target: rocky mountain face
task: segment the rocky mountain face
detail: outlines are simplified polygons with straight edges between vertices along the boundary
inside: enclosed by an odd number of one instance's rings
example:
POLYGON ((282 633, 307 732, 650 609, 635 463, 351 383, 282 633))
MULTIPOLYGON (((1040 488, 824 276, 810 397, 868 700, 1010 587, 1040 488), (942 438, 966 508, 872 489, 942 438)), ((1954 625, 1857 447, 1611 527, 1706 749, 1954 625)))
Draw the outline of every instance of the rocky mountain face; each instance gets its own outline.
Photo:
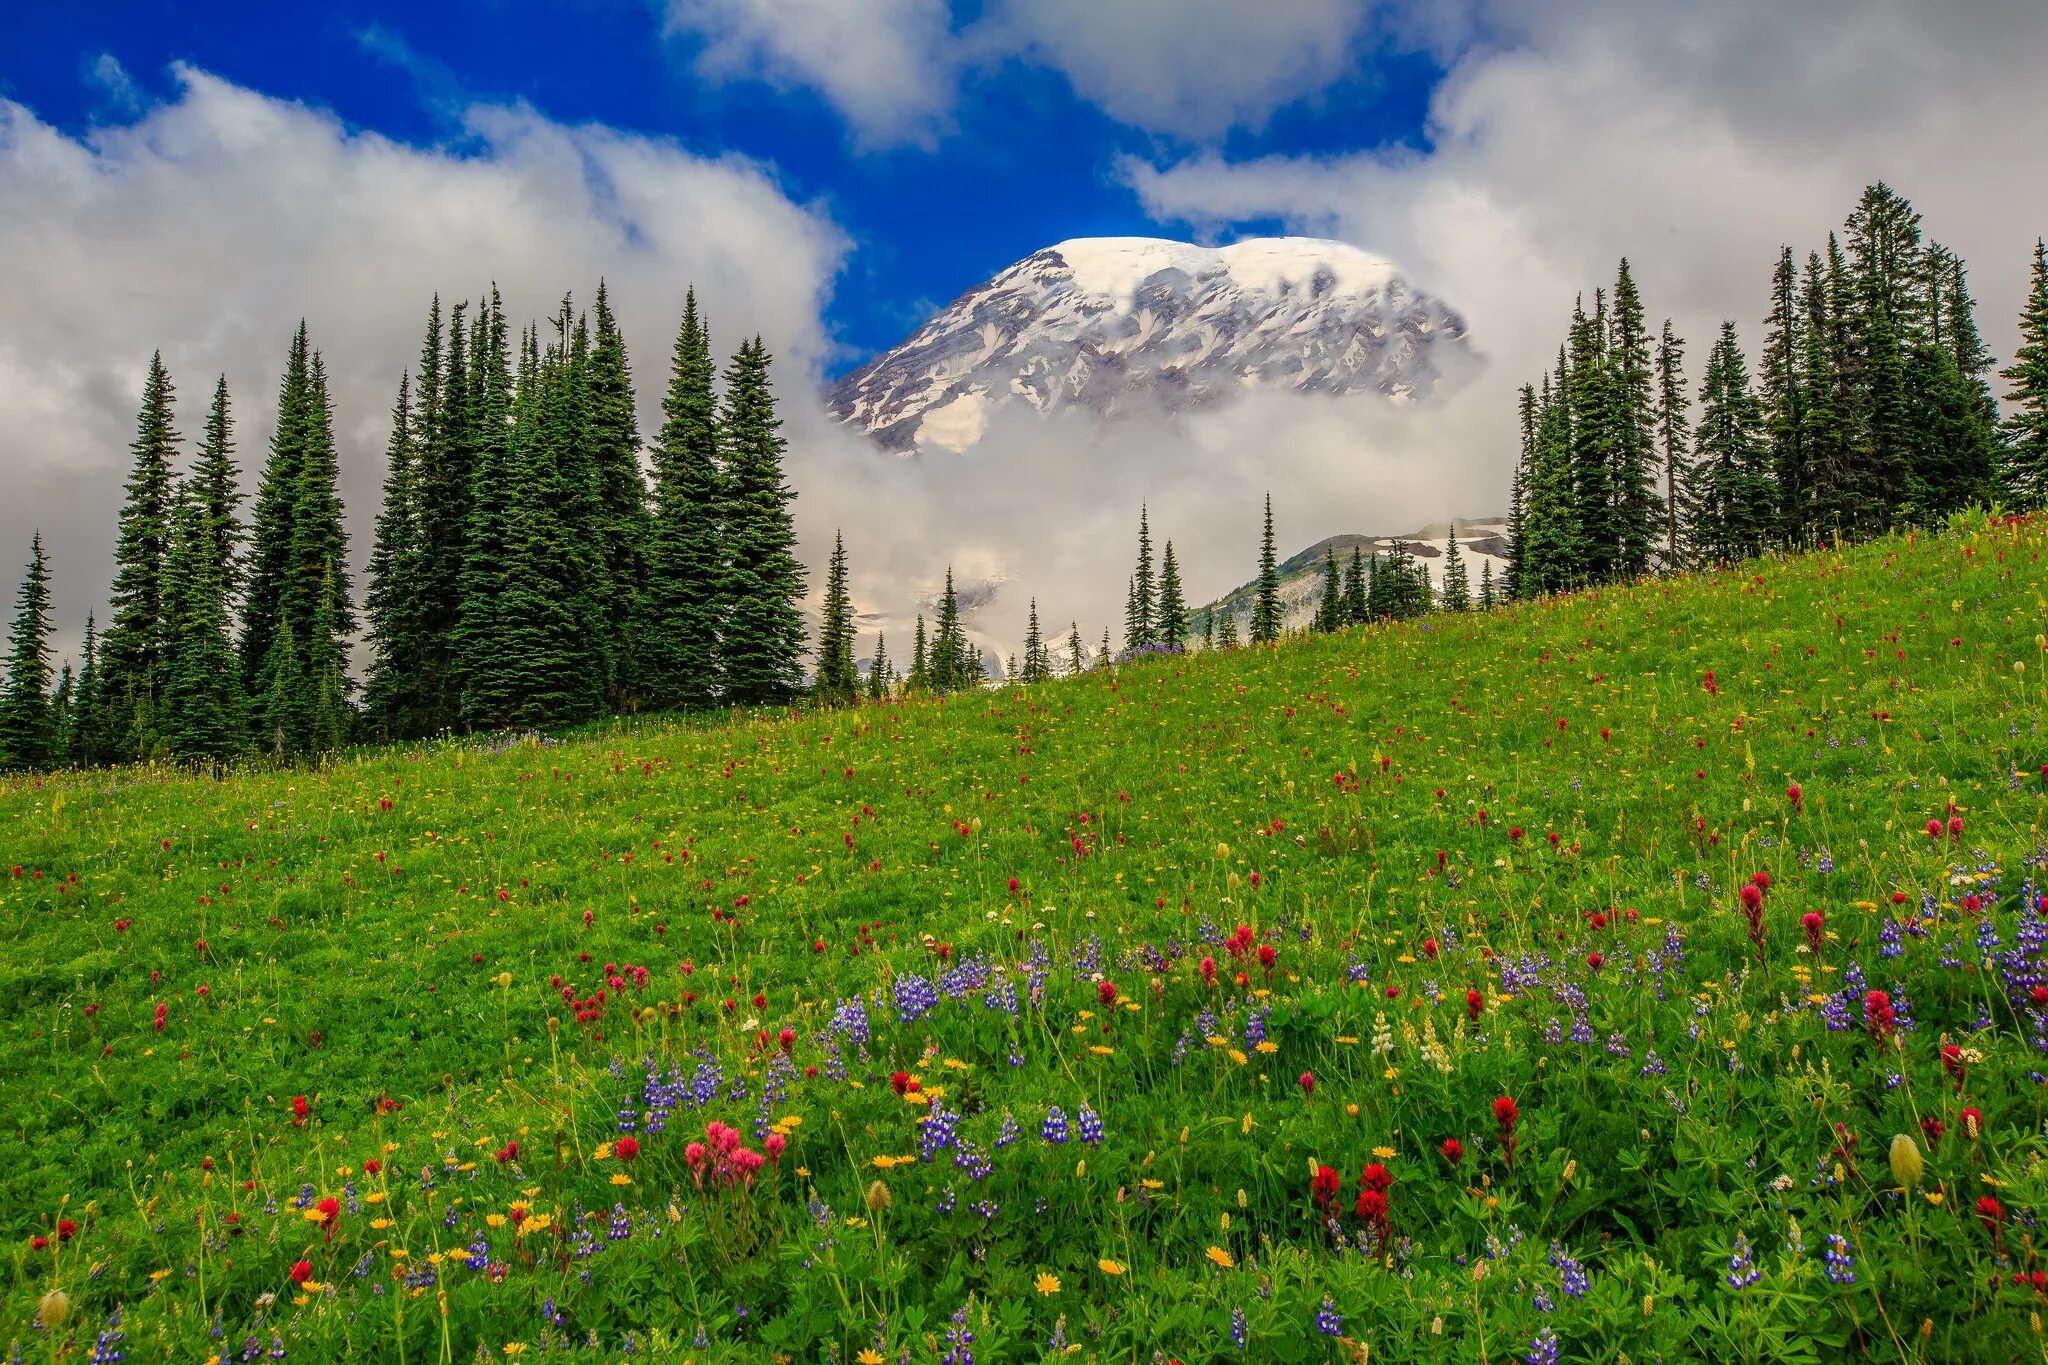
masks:
POLYGON ((836 382, 826 394, 829 410, 892 452, 962 451, 980 439, 997 410, 1019 403, 1043 413, 1078 407, 1105 419, 1136 412, 1189 412, 1215 407, 1248 390, 1380 395, 1392 402, 1416 402, 1475 363, 1462 318, 1444 303, 1413 288, 1390 262, 1341 242, 1290 237, 1249 240, 1216 249, 1150 238, 1077 238, 1037 252, 956 299, 908 340, 836 382))

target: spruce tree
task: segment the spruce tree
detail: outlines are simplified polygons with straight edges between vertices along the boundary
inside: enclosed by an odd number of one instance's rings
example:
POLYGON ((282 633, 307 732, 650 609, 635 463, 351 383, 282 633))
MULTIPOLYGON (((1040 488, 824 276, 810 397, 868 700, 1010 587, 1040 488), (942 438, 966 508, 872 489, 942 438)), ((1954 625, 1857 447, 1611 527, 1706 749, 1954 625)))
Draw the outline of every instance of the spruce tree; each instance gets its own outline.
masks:
POLYGON ((1684 342, 1674 332, 1670 318, 1663 323, 1656 355, 1657 400, 1654 417, 1665 482, 1665 567, 1680 568, 1681 488, 1687 485, 1689 423, 1688 398, 1683 371, 1684 342))
POLYGON ((1156 605, 1152 549, 1150 540, 1147 509, 1142 504, 1136 568, 1130 584, 1126 610, 1125 647, 1129 650, 1139 649, 1155 642, 1158 637, 1154 617, 1156 605))
POLYGON ((1850 296, 1848 369, 1853 404, 1855 476, 1861 503, 1856 530, 1870 534, 1889 528, 1905 510, 1915 440, 1914 417, 1916 398, 1909 385, 1907 355, 1925 336, 1926 305, 1919 216, 1906 201, 1881 182, 1867 188, 1847 222, 1850 296))
POLYGON ((638 685, 654 706, 706 705, 718 692, 723 572, 720 519, 723 514, 723 478, 719 463, 720 442, 709 337, 691 288, 686 294, 682 319, 672 353, 671 378, 663 406, 664 422, 651 450, 654 479, 654 505, 649 540, 646 585, 638 603, 635 642, 638 685))
POLYGON ((1202 643, 1205 651, 1214 649, 1216 645, 1216 634, 1215 630, 1216 612, 1212 609, 1203 613, 1203 636, 1202 643))
POLYGON ((94 615, 89 612, 85 626, 81 665, 75 685, 70 732, 65 737, 66 758, 74 767, 93 767, 112 761, 110 718, 101 683, 98 634, 94 615))
POLYGON ((1030 601, 1024 644, 1024 658, 1021 677, 1024 682, 1031 683, 1043 681, 1050 676, 1049 660, 1046 654, 1035 598, 1030 601))
POLYGON ((2008 381, 2003 480, 2008 495, 2021 509, 2034 510, 2048 503, 2048 244, 2038 237, 2032 260, 2028 295, 2020 317, 2020 342, 2011 365, 1999 372, 2008 381))
POLYGON ((231 637, 228 601, 219 558, 222 541, 216 528, 209 490, 196 474, 181 490, 173 515, 173 533, 165 570, 165 612, 166 626, 160 734, 163 750, 182 763, 220 763, 245 750, 249 740, 239 670, 231 637))
POLYGON ((100 646, 98 697, 112 757, 133 758, 146 755, 154 740, 155 713, 161 686, 160 669, 164 639, 163 600, 164 560, 168 550, 174 484, 171 464, 179 438, 173 426, 174 388, 158 352, 150 361, 132 452, 134 457, 116 537, 111 623, 100 646))
POLYGON ((1325 558, 1321 567, 1322 581, 1318 607, 1313 624, 1314 630, 1320 633, 1332 633, 1342 627, 1342 595, 1340 583, 1341 576, 1335 559, 1333 546, 1326 546, 1325 558))
POLYGON ((1442 604, 1446 610, 1462 612, 1471 607, 1471 592, 1468 570, 1460 549, 1454 521, 1448 533, 1441 594, 1442 604))
POLYGON ((538 361, 530 335, 521 331, 518 364, 526 374, 526 403, 515 406, 512 352, 502 311, 486 303, 473 321, 464 362, 465 444, 472 467, 466 525, 459 538, 462 549, 459 616, 450 635, 452 676, 459 696, 461 725, 476 731, 515 726, 530 693, 529 662, 512 642, 516 612, 540 609, 544 597, 519 569, 523 472, 520 445, 530 438, 538 361))
MULTIPOLYGON (((284 659, 273 657, 283 629, 284 600, 292 575, 293 521, 306 442, 311 422, 311 346, 303 320, 290 344, 279 390, 276 422, 255 500, 238 650, 245 688, 252 701, 263 700, 278 689, 277 680, 262 677, 266 668, 284 659)), ((282 748, 266 702, 251 708, 261 743, 268 749, 282 748)), ((294 680, 285 678, 281 689, 288 694, 294 680)))
POLYGON ((724 463, 723 500, 724 628, 720 638, 720 671, 727 699, 743 705, 770 703, 787 698, 800 683, 805 629, 797 605, 804 595, 803 569, 794 556, 795 533, 788 505, 795 495, 783 481, 784 443, 769 381, 770 357, 758 337, 740 347, 727 370, 719 440, 724 463))
POLYGON ((1105 627, 1100 649, 1096 659, 1097 668, 1107 670, 1112 666, 1113 660, 1109 628, 1105 627))
POLYGON ((641 471, 634 389, 624 342, 601 279, 593 305, 594 338, 589 352, 585 388, 585 434, 597 490, 598 601, 601 605, 602 654, 607 666, 606 694, 614 709, 633 710, 638 694, 632 663, 636 605, 646 583, 651 525, 646 482, 641 471))
POLYGON ((851 704, 858 695, 858 675, 854 656, 855 624, 848 582, 847 562, 842 535, 835 530, 835 544, 829 563, 818 648, 816 687, 818 700, 825 705, 851 704))
POLYGON ((910 675, 907 680, 907 685, 911 690, 923 692, 931 690, 930 661, 924 617, 919 613, 916 619, 910 675))
POLYGON ((962 628, 951 566, 947 568, 935 629, 926 659, 927 684, 932 693, 945 694, 963 689, 970 683, 965 656, 968 645, 962 628))
POLYGON ((192 478, 214 537, 212 560, 217 565, 224 599, 232 605, 239 590, 239 554, 245 538, 239 519, 239 508, 243 500, 234 458, 233 425, 225 375, 218 378, 192 478))
POLYGON ((1482 570, 1479 603, 1480 610, 1491 610, 1497 605, 1496 588, 1491 559, 1484 559, 1482 563, 1482 570))
POLYGON ((1067 643, 1068 661, 1068 671, 1070 675, 1079 675, 1086 668, 1086 648, 1078 632, 1078 622, 1070 622, 1070 632, 1067 643))
POLYGON ((1770 308, 1763 345, 1759 392, 1778 500, 1777 531, 1782 540, 1794 545, 1805 544, 1812 530, 1813 480, 1806 448, 1801 379, 1804 351, 1803 312, 1799 305, 1798 279, 1790 246, 1782 247, 1772 279, 1770 308))
POLYGON ((9 633, 6 679, 0 690, 0 768, 19 770, 50 768, 56 737, 49 695, 52 676, 48 563, 39 530, 32 535, 30 556, 17 592, 16 611, 9 633))
POLYGON ((58 685, 50 696, 49 713, 51 740, 50 767, 59 769, 80 766, 72 757, 72 739, 75 723, 75 679, 72 667, 68 661, 61 666, 58 685))
MULTIPOLYGON (((1656 488, 1656 382, 1652 348, 1638 291, 1625 258, 1620 262, 1610 317, 1606 353, 1609 372, 1610 421, 1613 428, 1609 489, 1609 526, 1614 538, 1611 573, 1626 580, 1646 574, 1659 545, 1662 518, 1656 488)), ((1458 611, 1469 605, 1469 592, 1458 602, 1458 611)))
POLYGON ((419 565, 410 584, 410 615, 418 638, 416 676, 410 690, 415 700, 411 731, 424 736, 461 726, 462 704, 456 648, 462 612, 462 577, 466 562, 476 457, 476 433, 471 402, 464 303, 453 308, 444 336, 442 307, 437 294, 431 306, 413 393, 413 446, 417 463, 419 565))
POLYGON ((1217 647, 1227 650, 1237 647, 1239 639, 1235 613, 1226 612, 1217 639, 1217 647))
POLYGON ((1552 561, 1561 582, 1574 585, 1603 581, 1614 571, 1619 537, 1614 515, 1616 500, 1613 480, 1621 434, 1619 389, 1607 349, 1605 292, 1596 289, 1594 313, 1576 307, 1567 345, 1568 368, 1560 396, 1567 422, 1568 477, 1562 481, 1563 526, 1571 529, 1569 538, 1561 541, 1552 561))
POLYGON ((371 661, 364 691, 364 719, 371 736, 378 740, 409 738, 423 733, 425 701, 418 693, 424 642, 416 591, 425 555, 423 516, 420 495, 419 429, 411 398, 410 375, 403 375, 393 410, 381 509, 376 524, 365 603, 371 661))
POLYGON ((1172 540, 1165 544, 1160 570, 1153 633, 1155 642, 1173 650, 1183 647, 1189 632, 1188 613, 1172 540))
POLYGON ((878 632, 875 650, 870 667, 867 686, 867 698, 870 702, 879 703, 889 695, 889 683, 890 663, 886 651, 885 635, 878 632))
POLYGON ((1769 473, 1770 456, 1762 407, 1753 391, 1733 322, 1724 322, 1708 359, 1701 391, 1690 506, 1689 547, 1693 563, 1727 563, 1756 553, 1768 539, 1775 523, 1776 494, 1769 473))
POLYGON ((312 684, 302 706, 293 708, 302 729, 294 737, 298 751, 314 753, 329 752, 345 740, 352 722, 347 698, 352 685, 346 674, 348 642, 355 629, 349 590, 344 510, 340 497, 338 456, 332 432, 332 408, 323 360, 317 351, 312 354, 309 417, 292 514, 291 571, 283 599, 283 618, 305 679, 312 684))
POLYGON ((1251 638, 1254 645, 1278 640, 1283 624, 1270 498, 1269 492, 1266 497, 1257 583, 1257 595, 1251 621, 1251 638))
POLYGON ((1347 572, 1344 588, 1344 620, 1347 625, 1362 624, 1370 619, 1367 607, 1367 574, 1361 549, 1354 544, 1347 572))
POLYGON ((1845 306, 1847 285, 1845 265, 1832 234, 1825 264, 1819 252, 1809 253, 1801 284, 1804 319, 1800 389, 1802 396, 1802 445, 1810 478, 1811 497, 1807 518, 1808 537, 1817 543, 1828 543, 1836 534, 1853 534, 1862 517, 1850 423, 1852 406, 1848 390, 1845 306))

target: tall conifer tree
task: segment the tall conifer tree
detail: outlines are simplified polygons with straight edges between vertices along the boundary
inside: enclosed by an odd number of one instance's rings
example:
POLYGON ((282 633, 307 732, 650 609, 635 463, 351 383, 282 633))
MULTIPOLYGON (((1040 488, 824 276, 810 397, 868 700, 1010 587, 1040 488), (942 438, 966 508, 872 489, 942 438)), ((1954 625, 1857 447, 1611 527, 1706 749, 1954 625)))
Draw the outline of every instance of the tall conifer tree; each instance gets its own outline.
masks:
POLYGON ((1170 539, 1165 546, 1161 563, 1153 632, 1156 642, 1171 648, 1183 647, 1189 632, 1188 612, 1173 544, 1170 539))
POLYGON ((174 485, 172 463, 179 438, 173 426, 175 391, 158 352, 149 364, 132 452, 134 456, 117 532, 111 623, 100 645, 98 699, 112 753, 126 759, 145 755, 153 742, 164 634, 163 599, 164 562, 169 546, 174 485))
POLYGON ((651 526, 647 489, 639 461, 640 445, 631 372, 623 337, 610 306, 605 283, 600 280, 593 306, 593 335, 584 382, 584 432, 596 485, 596 581, 592 587, 599 609, 600 651, 606 667, 605 695, 615 709, 631 710, 638 694, 632 663, 635 608, 646 582, 651 526))
POLYGON ((1462 613, 1471 607, 1471 590, 1468 569, 1459 545, 1454 521, 1448 533, 1441 595, 1442 605, 1448 610, 1462 613))
POLYGON ((2008 382, 2007 399, 2010 411, 2005 424, 2006 447, 2003 479, 2008 495, 2018 507, 2032 511, 2048 501, 2048 243, 2037 237, 2031 266, 2029 289, 2020 319, 2021 340, 2011 364, 1999 373, 2008 382))
POLYGON ((163 666, 161 745, 170 756, 182 762, 222 762, 246 749, 249 740, 239 669, 231 639, 228 600, 219 557, 223 540, 217 531, 208 488, 196 474, 182 487, 173 514, 173 535, 166 561, 165 588, 166 643, 163 666))
POLYGON ((829 563, 818 650, 816 689, 819 702, 828 705, 850 704, 858 694, 858 675, 854 657, 855 625, 848 583, 847 562, 842 535, 835 530, 835 544, 829 563))
POLYGON ((51 766, 57 736, 49 694, 52 677, 52 659, 48 563, 39 530, 32 536, 30 556, 17 592, 16 610, 9 633, 6 678, 0 689, 0 768, 41 769, 51 766))
POLYGON ((744 705, 777 702, 792 695, 800 683, 805 628, 797 605, 804 595, 803 569, 794 556, 795 533, 788 505, 795 495, 783 481, 784 444, 769 382, 770 358, 758 337, 740 346, 726 372, 720 438, 724 464, 723 504, 725 628, 721 640, 721 673, 728 700, 744 705))
POLYGON ((1256 599, 1251 621, 1251 638, 1254 645, 1278 640, 1283 623, 1270 497, 1268 492, 1265 503, 1256 599))
POLYGON ((640 688, 655 707, 704 705, 717 695, 723 582, 720 519, 723 513, 723 478, 719 463, 718 417, 708 330, 691 289, 686 295, 682 319, 672 352, 670 381, 663 405, 663 423, 651 450, 654 486, 646 581, 637 606, 634 655, 640 688))
POLYGON ((1700 414, 1696 437, 1689 535, 1694 563, 1726 563, 1756 553, 1770 536, 1775 522, 1776 495, 1770 476, 1764 412, 1752 389, 1733 323, 1725 321, 1708 359, 1700 397, 1700 414))

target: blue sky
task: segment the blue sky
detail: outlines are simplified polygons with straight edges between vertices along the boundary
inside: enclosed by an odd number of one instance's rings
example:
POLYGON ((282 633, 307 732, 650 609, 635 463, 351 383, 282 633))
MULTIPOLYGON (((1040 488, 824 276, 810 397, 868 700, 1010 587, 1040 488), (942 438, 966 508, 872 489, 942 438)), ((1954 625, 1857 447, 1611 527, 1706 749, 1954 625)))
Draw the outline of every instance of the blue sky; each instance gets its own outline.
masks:
MULTIPOLYGON (((419 6, 366 0, 340 5, 157 3, 7 6, 0 23, 0 93, 75 136, 177 94, 170 65, 182 61, 251 90, 328 109, 353 127, 424 145, 460 142, 462 106, 523 100, 557 123, 595 123, 676 140, 697 153, 739 152, 771 165, 792 199, 821 206, 852 243, 825 314, 841 368, 904 337, 933 309, 1007 263, 1064 237, 1114 234, 1187 235, 1185 225, 1155 218, 1117 169, 1123 157, 1167 162, 1209 144, 1234 161, 1270 155, 1332 155, 1388 144, 1418 145, 1436 66, 1425 54, 1359 47, 1333 80, 1255 120, 1198 142, 1166 128, 1130 127, 1078 95, 1062 72, 1010 55, 966 72, 939 129, 914 141, 876 142, 815 89, 741 74, 707 78, 697 70, 706 39, 688 31, 672 32, 655 6, 630 0, 586 0, 568 5, 486 0, 419 6), (109 55, 126 75, 109 83, 109 55)), ((1252 232, 1275 225, 1254 215, 1235 228, 1252 232)), ((958 6, 956 29, 979 17, 958 6)))

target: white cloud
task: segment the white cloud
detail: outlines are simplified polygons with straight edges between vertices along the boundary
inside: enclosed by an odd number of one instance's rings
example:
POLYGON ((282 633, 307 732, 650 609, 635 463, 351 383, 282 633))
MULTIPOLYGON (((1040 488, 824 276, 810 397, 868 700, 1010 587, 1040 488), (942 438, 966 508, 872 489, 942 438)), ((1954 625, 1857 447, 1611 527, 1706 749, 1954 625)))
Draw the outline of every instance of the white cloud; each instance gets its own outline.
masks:
POLYGON ((459 147, 423 149, 348 128, 329 115, 180 67, 178 95, 133 121, 73 137, 0 100, 0 400, 0 583, 10 594, 35 526, 51 547, 62 644, 74 651, 86 610, 104 610, 113 534, 144 368, 159 346, 179 388, 179 425, 192 447, 216 373, 226 372, 237 407, 239 455, 251 485, 268 437, 285 344, 303 315, 333 379, 353 556, 364 562, 378 499, 388 412, 400 373, 415 364, 428 298, 476 298, 496 281, 514 318, 545 315, 568 289, 583 302, 605 276, 633 358, 644 425, 655 422, 683 288, 694 281, 721 350, 757 330, 776 354, 783 392, 808 396, 829 346, 819 314, 847 242, 821 213, 791 202, 764 167, 737 157, 699 158, 668 142, 592 127, 561 126, 525 107, 473 107, 459 147))
POLYGON ((805 86, 817 90, 871 140, 885 142, 928 139, 951 100, 960 53, 950 24, 949 0, 667 0, 669 32, 691 34, 703 43, 695 61, 699 74, 711 79, 758 78, 782 88, 805 86))
POLYGON ((1732 317, 1753 355, 1778 246, 1805 253, 1841 223, 1864 185, 1882 177, 1915 202, 1927 232, 1966 256, 1988 344, 2010 357, 2032 240, 2048 225, 2048 145, 2040 140, 2037 53, 2048 39, 2048 9, 2015 1, 1932 8, 1901 0, 1784 5, 1756 0, 1703 7, 1672 0, 1623 7, 1500 0, 1438 22, 1451 70, 1433 97, 1428 153, 1394 150, 1231 162, 1213 154, 1125 169, 1150 212, 1215 234, 1240 221, 1278 216, 1296 229, 1343 237, 1390 256, 1466 314, 1475 343, 1496 361, 1490 375, 1459 400, 1488 405, 1493 508, 1501 504, 1514 444, 1512 390, 1552 359, 1576 291, 1611 282, 1618 257, 1628 255, 1655 321, 1668 313, 1693 344, 1694 377, 1713 326, 1732 317))
POLYGON ((869 143, 928 142, 942 127, 963 73, 1017 59, 1063 73, 1078 95, 1126 124, 1191 140, 1213 139, 1238 126, 1259 126, 1274 110, 1323 89, 1350 70, 1373 13, 1363 0, 1100 0, 995 0, 978 22, 954 29, 948 0, 666 0, 668 30, 700 42, 696 70, 711 79, 756 78, 783 88, 808 87, 830 102, 869 143))
POLYGON ((1197 141, 1220 136, 1235 126, 1259 126, 1275 109, 1321 90, 1353 68, 1371 14, 1369 5, 1352 0, 1120 0, 1007 0, 992 23, 1017 52, 1065 74, 1077 94, 1124 123, 1197 141))

